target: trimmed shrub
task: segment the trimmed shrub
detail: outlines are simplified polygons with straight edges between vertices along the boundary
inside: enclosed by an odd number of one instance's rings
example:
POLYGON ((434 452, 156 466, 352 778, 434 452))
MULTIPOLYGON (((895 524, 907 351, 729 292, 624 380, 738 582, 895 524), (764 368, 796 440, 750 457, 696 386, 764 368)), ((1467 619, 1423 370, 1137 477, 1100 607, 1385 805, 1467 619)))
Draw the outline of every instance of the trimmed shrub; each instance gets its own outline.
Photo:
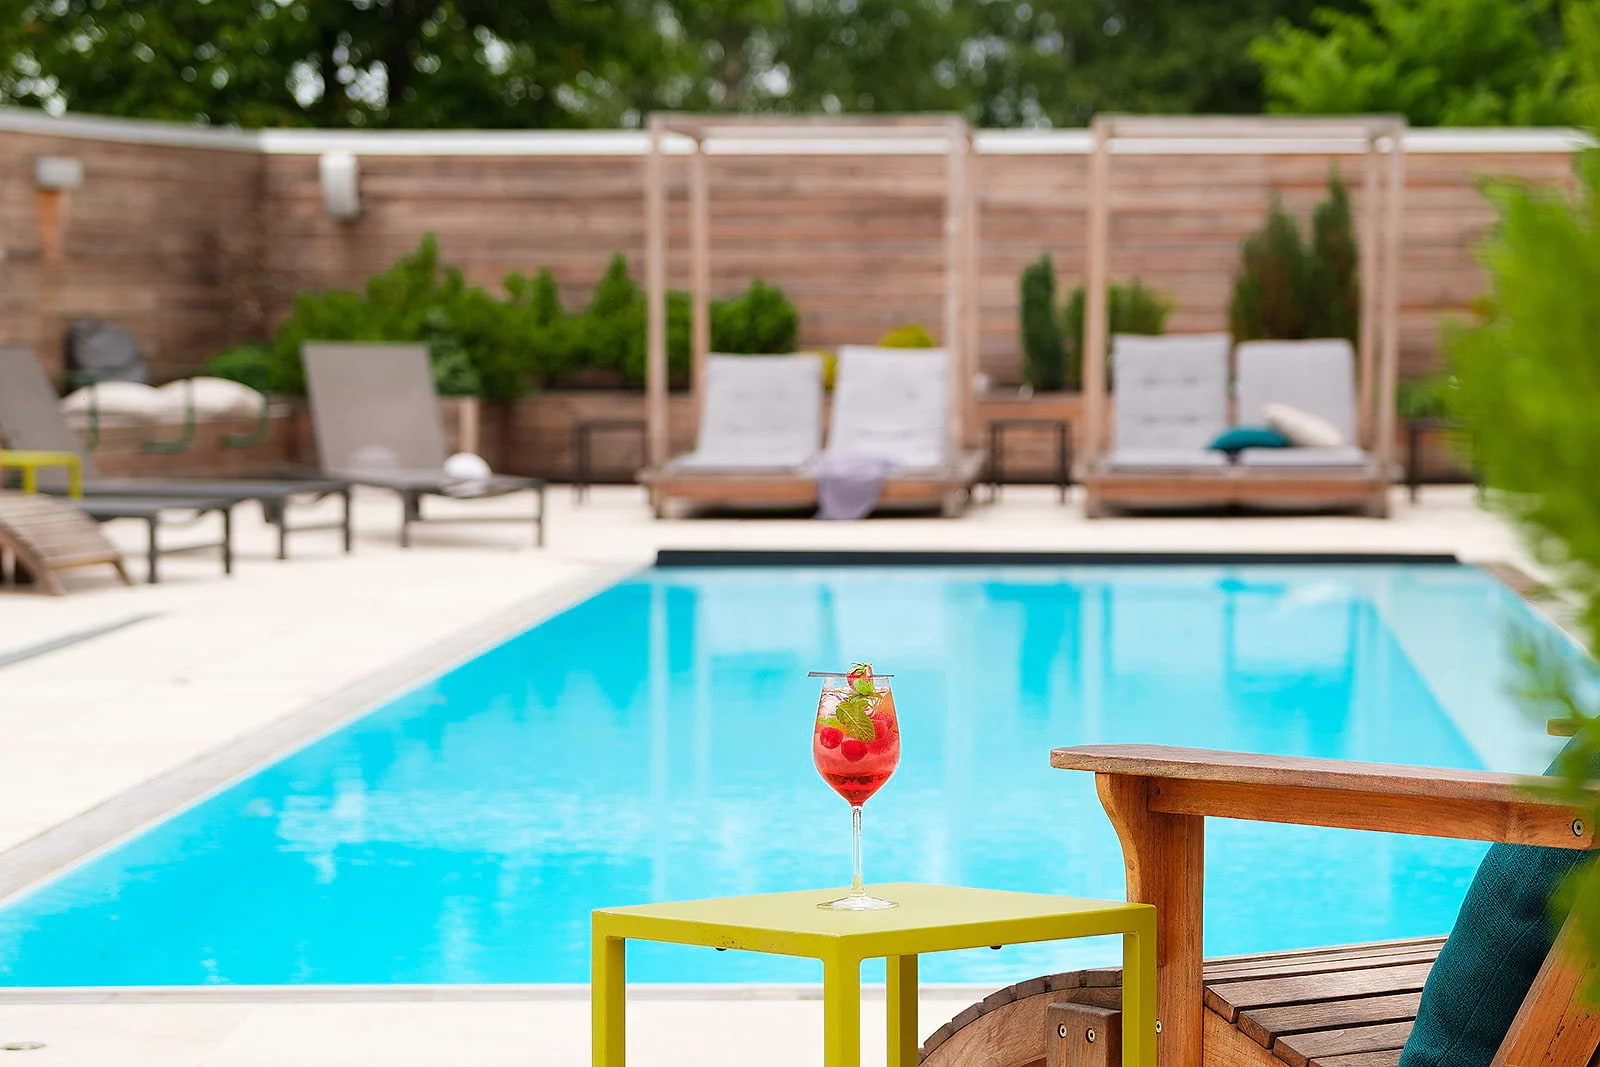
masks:
MULTIPOLYGON (((1136 279, 1126 285, 1113 283, 1108 290, 1108 322, 1107 351, 1101 358, 1108 358, 1111 338, 1118 333, 1129 334, 1158 335, 1164 333, 1166 320, 1172 306, 1170 299, 1136 279)), ((1063 310, 1063 330, 1067 352, 1065 367, 1066 386, 1070 389, 1081 389, 1082 379, 1086 293, 1080 285, 1073 290, 1063 310)))
POLYGON ((1024 382, 1037 391, 1054 391, 1062 389, 1066 380, 1066 350, 1055 306, 1055 277, 1051 256, 1045 254, 1024 268, 1019 279, 1019 322, 1023 356, 1022 374, 1024 382))
POLYGON ((1310 245, 1302 237, 1299 225, 1275 196, 1265 225, 1242 242, 1240 270, 1236 276, 1230 310, 1230 327, 1235 340, 1339 337, 1354 340, 1359 327, 1358 250, 1346 187, 1336 173, 1330 180, 1329 196, 1314 210, 1310 245))
POLYGON ((877 342, 878 347, 901 348, 933 348, 937 346, 933 337, 927 329, 917 324, 905 324, 894 328, 885 333, 877 342))
POLYGON ((711 346, 715 351, 733 354, 780 354, 794 351, 798 329, 798 312, 782 291, 756 278, 744 291, 729 299, 711 304, 711 346))
POLYGON ((203 374, 239 382, 263 393, 274 393, 274 358, 270 346, 264 343, 247 343, 227 349, 210 358, 204 365, 203 374))
MULTIPOLYGON (((565 312, 554 276, 547 268, 532 277, 517 271, 504 276, 504 299, 466 282, 458 269, 441 263, 437 242, 428 234, 418 248, 367 281, 362 291, 331 290, 301 294, 270 344, 221 352, 211 363, 213 372, 274 393, 296 395, 306 392, 300 349, 305 342, 318 340, 420 342, 429 346, 436 387, 441 394, 476 394, 492 399, 512 399, 557 375, 584 368, 610 369, 631 385, 644 382, 647 304, 623 254, 613 255, 586 308, 578 312, 565 312)), ((732 300, 712 304, 712 346, 724 351, 785 352, 793 349, 799 321, 795 309, 779 290, 758 280, 732 300)), ((690 351, 689 296, 681 291, 668 293, 668 373, 673 382, 686 381, 690 351)))

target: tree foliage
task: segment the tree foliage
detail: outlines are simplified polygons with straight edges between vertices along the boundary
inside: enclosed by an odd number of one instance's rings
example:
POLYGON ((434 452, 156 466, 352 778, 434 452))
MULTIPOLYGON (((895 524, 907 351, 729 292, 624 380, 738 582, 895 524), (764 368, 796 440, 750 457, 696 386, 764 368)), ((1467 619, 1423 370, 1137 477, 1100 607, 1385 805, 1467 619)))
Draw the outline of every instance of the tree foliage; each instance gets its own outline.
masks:
POLYGON ((792 113, 954 110, 985 126, 1076 125, 1098 110, 1253 113, 1262 107, 1262 78, 1246 46, 1282 18, 1290 27, 1308 27, 1315 0, 1015 0, 955 3, 944 0, 392 0, 0 0, 0 102, 101 114, 253 126, 553 128, 634 125, 652 108, 792 113))
POLYGON ((1267 100, 1272 110, 1297 113, 1349 114, 1371 112, 1398 112, 1420 125, 1555 125, 1572 121, 1572 65, 1550 0, 1509 3, 1504 0, 1369 0, 1370 8, 1354 12, 1329 8, 1316 10, 1313 28, 1282 21, 1249 49, 1264 71, 1267 100))
MULTIPOLYGON (((1555 575, 1578 609, 1579 632, 1590 651, 1600 647, 1600 494, 1595 491, 1594 455, 1600 454, 1600 421, 1595 414, 1600 388, 1600 302, 1575 296, 1600 290, 1600 150, 1580 153, 1576 195, 1501 181, 1486 187, 1500 220, 1482 255, 1492 284, 1485 323, 1455 330, 1449 344, 1457 376, 1452 402, 1467 428, 1475 463, 1492 492, 1491 499, 1522 527, 1535 554, 1555 575)), ((1576 719, 1579 731, 1556 765, 1564 780, 1560 796, 1589 813, 1590 826, 1600 813, 1594 790, 1600 777, 1600 702, 1594 660, 1576 655, 1565 641, 1524 637, 1518 644, 1525 665, 1519 694, 1533 715, 1576 719)), ((1566 25, 1580 81, 1574 104, 1592 131, 1600 131, 1600 12, 1586 4, 1567 10, 1566 25)), ((1588 862, 1572 875, 1565 890, 1589 958, 1600 955, 1600 867, 1588 862)), ((1600 985, 1592 981, 1590 992, 1600 999, 1600 985)))

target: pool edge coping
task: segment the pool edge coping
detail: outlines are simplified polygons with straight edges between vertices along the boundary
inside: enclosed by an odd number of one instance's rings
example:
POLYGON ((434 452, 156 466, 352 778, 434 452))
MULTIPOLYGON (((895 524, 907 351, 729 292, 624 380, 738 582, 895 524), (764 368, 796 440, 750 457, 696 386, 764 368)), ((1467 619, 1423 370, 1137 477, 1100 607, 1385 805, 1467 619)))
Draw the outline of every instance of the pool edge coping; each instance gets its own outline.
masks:
POLYGON ((461 629, 412 650, 376 670, 358 676, 330 692, 158 774, 0 852, 0 908, 58 876, 217 793, 263 767, 360 718, 384 702, 500 644, 520 632, 574 606, 646 568, 637 562, 597 564, 590 570, 508 605, 461 629))
MULTIPOLYGON (((84 1005, 160 1003, 220 1004, 319 1003, 361 1003, 587 1001, 591 995, 589 983, 558 983, 366 985, 31 987, 0 988, 0 1007, 33 1004, 77 1004, 84 1005)), ((629 1000, 680 1001, 821 1001, 822 983, 628 983, 629 1000)), ((994 991, 993 984, 921 982, 918 990, 923 994, 976 1002, 994 991)), ((886 984, 863 982, 861 988, 867 999, 883 999, 886 984)))

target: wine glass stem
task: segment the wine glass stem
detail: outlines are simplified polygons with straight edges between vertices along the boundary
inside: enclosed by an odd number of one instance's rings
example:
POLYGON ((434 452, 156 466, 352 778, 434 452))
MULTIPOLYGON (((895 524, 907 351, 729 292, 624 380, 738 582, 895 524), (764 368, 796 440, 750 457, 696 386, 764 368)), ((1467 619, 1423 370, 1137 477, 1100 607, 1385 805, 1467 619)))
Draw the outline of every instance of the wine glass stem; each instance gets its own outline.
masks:
POLYGON ((850 891, 851 896, 864 896, 862 873, 862 806, 853 804, 851 808, 852 820, 852 881, 850 891))

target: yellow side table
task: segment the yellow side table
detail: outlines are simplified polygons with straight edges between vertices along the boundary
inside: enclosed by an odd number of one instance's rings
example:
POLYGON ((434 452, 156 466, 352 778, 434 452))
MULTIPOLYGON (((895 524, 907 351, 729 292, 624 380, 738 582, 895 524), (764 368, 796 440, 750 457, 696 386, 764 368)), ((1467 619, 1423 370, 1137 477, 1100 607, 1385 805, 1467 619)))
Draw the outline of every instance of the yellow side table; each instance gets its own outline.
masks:
POLYGON ((45 467, 66 467, 68 471, 68 485, 69 495, 75 498, 82 498, 82 459, 77 453, 65 451, 13 450, 0 449, 0 473, 7 467, 21 468, 22 474, 22 490, 27 493, 36 493, 38 488, 38 469, 45 467))
POLYGON ((827 889, 601 909, 593 913, 592 1011, 594 1067, 625 1067, 625 941, 634 939, 816 958, 824 964, 824 1067, 860 1067, 860 964, 866 958, 885 957, 887 966, 888 1064, 892 1067, 917 1067, 917 958, 920 953, 1116 934, 1123 935, 1123 1067, 1155 1067, 1156 1023, 1155 909, 1149 905, 921 884, 901 883, 866 887, 868 892, 900 903, 895 909, 855 912, 820 910, 816 904, 842 895, 843 889, 827 889))

